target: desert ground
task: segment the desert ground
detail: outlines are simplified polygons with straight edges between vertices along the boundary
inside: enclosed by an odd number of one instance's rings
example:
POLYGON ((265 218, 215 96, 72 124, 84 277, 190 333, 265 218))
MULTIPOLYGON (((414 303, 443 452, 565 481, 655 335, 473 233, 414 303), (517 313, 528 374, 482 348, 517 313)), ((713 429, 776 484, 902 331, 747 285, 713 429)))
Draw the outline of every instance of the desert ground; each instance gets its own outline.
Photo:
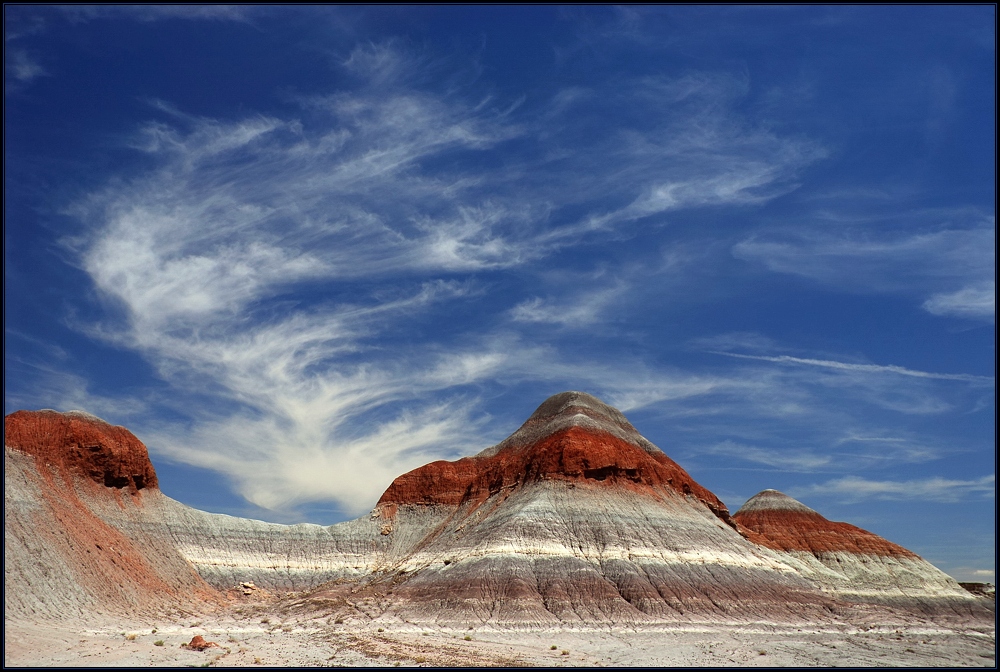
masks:
POLYGON ((793 625, 776 623, 689 625, 553 629, 439 628, 403 623, 338 623, 332 616, 293 614, 283 608, 284 600, 237 606, 212 614, 177 612, 144 622, 109 620, 103 623, 6 623, 5 628, 5 666, 395 666, 406 667, 433 666, 568 666, 821 666, 995 667, 995 629, 987 626, 945 626, 932 624, 793 625), (184 648, 197 634, 218 645, 199 651, 184 648))

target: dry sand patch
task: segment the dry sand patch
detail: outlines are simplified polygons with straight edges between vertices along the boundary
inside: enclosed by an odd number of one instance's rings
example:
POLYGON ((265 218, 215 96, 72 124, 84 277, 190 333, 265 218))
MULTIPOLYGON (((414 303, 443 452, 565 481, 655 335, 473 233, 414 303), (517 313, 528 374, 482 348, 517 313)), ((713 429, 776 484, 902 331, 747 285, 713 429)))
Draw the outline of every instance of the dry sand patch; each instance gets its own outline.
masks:
POLYGON ((229 616, 179 623, 109 623, 97 628, 82 625, 7 623, 5 629, 5 664, 37 666, 257 666, 566 666, 762 666, 939 666, 994 667, 995 637, 992 628, 913 626, 861 628, 774 625, 652 626, 633 628, 511 630, 483 627, 466 630, 425 627, 411 624, 383 625, 329 624, 320 619, 303 620, 274 618, 263 624, 257 614, 229 616), (181 648, 196 634, 220 645, 201 652, 181 648))

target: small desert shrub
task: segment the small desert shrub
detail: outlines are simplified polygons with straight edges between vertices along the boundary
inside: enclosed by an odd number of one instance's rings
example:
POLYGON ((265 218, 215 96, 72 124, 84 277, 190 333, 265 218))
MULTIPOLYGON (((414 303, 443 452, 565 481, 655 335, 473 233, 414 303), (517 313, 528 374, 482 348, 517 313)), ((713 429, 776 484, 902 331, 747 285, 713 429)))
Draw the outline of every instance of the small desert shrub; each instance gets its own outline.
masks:
POLYGON ((421 664, 426 662, 427 661, 426 657, 422 656, 418 656, 414 659, 416 663, 421 664))
POLYGON ((426 632, 422 632, 422 635, 425 636, 429 636, 429 633, 425 631, 426 632))
POLYGON ((561 653, 561 655, 566 656, 570 655, 570 651, 568 650, 562 650, 561 653))
POLYGON ((344 619, 339 617, 335 619, 334 623, 337 624, 342 624, 344 623, 344 619))
POLYGON ((155 646, 161 647, 165 645, 165 644, 164 640, 156 640, 154 643, 155 646))
POLYGON ((260 623, 265 624, 271 623, 269 618, 264 618, 260 620, 260 623))
POLYGON ((135 633, 130 633, 125 636, 126 640, 130 641, 134 641, 137 639, 138 635, 135 633))
POLYGON ((260 665, 262 662, 261 658, 257 657, 255 657, 254 660, 254 664, 260 665))
POLYGON ((558 647, 555 645, 551 645, 550 648, 550 650, 557 650, 558 647))
POLYGON ((767 652, 764 650, 759 650, 758 653, 758 655, 765 656, 767 652))
POLYGON ((470 635, 466 635, 464 638, 465 641, 472 641, 472 637, 470 635))

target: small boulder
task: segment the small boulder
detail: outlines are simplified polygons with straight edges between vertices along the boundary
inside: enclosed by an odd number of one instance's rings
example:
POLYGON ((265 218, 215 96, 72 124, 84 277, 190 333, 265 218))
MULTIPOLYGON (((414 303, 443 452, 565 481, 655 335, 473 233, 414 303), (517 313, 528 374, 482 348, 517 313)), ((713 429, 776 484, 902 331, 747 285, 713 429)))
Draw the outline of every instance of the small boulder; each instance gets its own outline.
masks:
POLYGON ((203 651, 208 648, 215 647, 219 648, 219 645, 215 642, 206 641, 202 635, 195 635, 192 639, 190 643, 180 645, 184 648, 191 650, 203 651))

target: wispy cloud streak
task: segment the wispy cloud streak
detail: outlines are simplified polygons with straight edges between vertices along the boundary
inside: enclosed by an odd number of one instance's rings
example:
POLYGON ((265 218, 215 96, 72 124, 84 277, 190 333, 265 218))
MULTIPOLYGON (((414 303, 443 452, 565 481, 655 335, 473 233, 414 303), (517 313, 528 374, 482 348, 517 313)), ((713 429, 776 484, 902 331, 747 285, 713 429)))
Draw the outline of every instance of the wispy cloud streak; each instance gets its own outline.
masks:
MULTIPOLYGON (((829 465, 821 452, 786 452, 780 442, 729 439, 750 416, 762 427, 792 426, 839 439, 855 404, 929 415, 959 405, 931 385, 949 380, 982 387, 992 378, 917 372, 900 367, 842 363, 818 359, 719 353, 753 362, 684 370, 620 353, 583 355, 562 343, 610 324, 609 315, 641 288, 626 271, 599 273, 570 272, 540 288, 522 278, 541 276, 575 247, 625 239, 646 228, 667 227, 682 211, 756 208, 798 188, 801 172, 826 156, 822 145, 807 138, 786 136, 738 111, 750 87, 745 75, 694 71, 662 76, 608 78, 543 96, 496 98, 487 86, 441 86, 422 74, 427 60, 393 40, 360 45, 340 57, 337 90, 287 96, 281 111, 218 119, 189 114, 166 101, 149 100, 151 120, 136 127, 126 142, 148 166, 131 178, 119 176, 65 210, 84 224, 84 233, 64 241, 104 302, 106 320, 72 325, 107 343, 141 354, 164 384, 144 403, 170 413, 171 423, 142 408, 131 409, 158 455, 225 473, 244 497, 262 507, 286 511, 312 501, 335 501, 351 514, 369 507, 394 476, 432 459, 478 451, 497 430, 481 401, 501 387, 585 388, 628 412, 653 412, 690 431, 710 430, 718 456, 737 445, 758 462, 809 470, 829 465), (850 377, 851 401, 827 411, 843 380, 831 374, 822 379, 764 363, 819 367, 850 377), (902 391, 880 379, 890 373, 918 381, 902 391)), ((747 241, 736 251, 750 257, 762 250, 747 241)), ((939 311, 966 299, 940 297, 939 311)), ((77 405, 86 388, 65 394, 77 405)), ((95 407, 107 408, 106 399, 94 394, 95 407)), ((873 423, 851 424, 862 433, 873 423)))
POLYGON ((947 374, 926 372, 893 365, 882 365, 854 363, 796 357, 785 355, 776 356, 754 355, 720 351, 709 351, 715 354, 737 358, 772 362, 786 364, 796 364, 848 371, 870 373, 884 373, 921 378, 941 380, 951 380, 984 384, 992 384, 995 380, 991 377, 966 374, 947 374))
POLYGON ((819 495, 830 496, 844 502, 856 502, 868 500, 927 500, 945 503, 955 503, 970 497, 995 497, 995 475, 989 475, 978 479, 966 480, 941 478, 919 479, 905 481, 875 480, 860 477, 850 476, 832 480, 822 484, 816 484, 794 490, 794 496, 819 495))
MULTIPOLYGON (((782 236, 774 233, 750 237, 732 246, 734 257, 761 263, 771 271, 805 277, 852 292, 914 294, 927 297, 920 306, 932 314, 991 320, 995 314, 995 219, 976 209, 957 208, 951 211, 916 211, 907 214, 923 229, 913 233, 912 227, 901 227, 895 218, 863 215, 848 219, 846 231, 832 233, 825 227, 816 226, 782 236), (875 237, 870 231, 874 223, 890 230, 875 237)), ((838 216, 827 213, 826 218, 838 216)))
MULTIPOLYGON (((174 393, 160 401, 188 420, 187 429, 150 422, 154 448, 167 457, 227 473, 243 496, 262 507, 283 508, 330 498, 355 513, 371 503, 392 477, 429 459, 468 449, 474 427, 475 386, 499 380, 595 380, 594 368, 540 356, 537 348, 489 341, 470 324, 458 347, 418 341, 386 347, 386 339, 429 316, 477 297, 467 277, 525 265, 622 224, 683 207, 760 203, 791 187, 796 170, 817 157, 800 142, 729 124, 727 106, 742 94, 719 77, 609 83, 615 105, 637 104, 670 111, 662 129, 621 128, 609 161, 605 135, 564 137, 575 111, 571 100, 534 113, 514 104, 420 87, 421 59, 393 41, 358 46, 340 64, 357 84, 332 93, 298 97, 299 116, 253 115, 229 122, 190 115, 163 101, 150 101, 159 119, 142 125, 128 142, 159 166, 130 180, 117 179, 67 210, 89 226, 85 235, 66 240, 115 316, 98 325, 79 325, 86 333, 142 353, 174 393), (552 153, 563 143, 574 145, 575 169, 552 165, 552 153), (493 166, 486 153, 509 144, 517 162, 493 166), (633 203, 610 215, 607 202, 633 203)), ((571 327, 590 325, 627 286, 620 282, 596 293, 580 293, 574 305, 529 294, 507 304, 515 325, 550 323, 571 327)), ((656 383, 656 390, 615 391, 607 376, 598 384, 624 406, 705 394, 719 383, 690 377, 656 383)))

